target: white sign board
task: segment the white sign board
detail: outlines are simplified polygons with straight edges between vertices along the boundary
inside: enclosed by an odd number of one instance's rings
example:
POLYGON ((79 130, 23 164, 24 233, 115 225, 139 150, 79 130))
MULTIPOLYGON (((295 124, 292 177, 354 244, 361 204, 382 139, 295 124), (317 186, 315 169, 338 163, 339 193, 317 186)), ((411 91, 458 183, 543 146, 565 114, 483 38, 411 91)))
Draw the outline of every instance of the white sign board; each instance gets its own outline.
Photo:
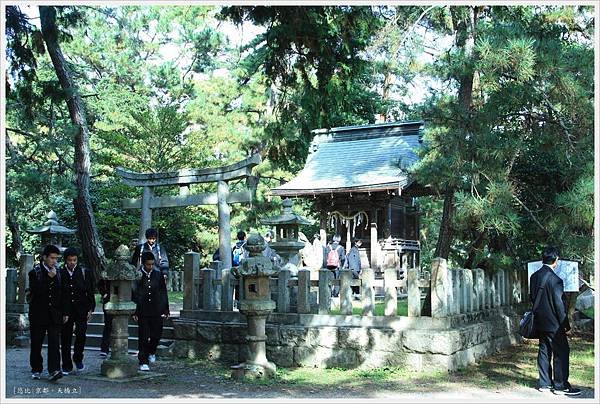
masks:
MULTIPOLYGON (((564 292, 579 292, 579 280, 578 261, 572 261, 559 259, 558 265, 554 272, 563 280, 564 292)), ((530 279, 532 274, 542 267, 542 261, 533 261, 527 263, 528 275, 528 279, 530 279)))

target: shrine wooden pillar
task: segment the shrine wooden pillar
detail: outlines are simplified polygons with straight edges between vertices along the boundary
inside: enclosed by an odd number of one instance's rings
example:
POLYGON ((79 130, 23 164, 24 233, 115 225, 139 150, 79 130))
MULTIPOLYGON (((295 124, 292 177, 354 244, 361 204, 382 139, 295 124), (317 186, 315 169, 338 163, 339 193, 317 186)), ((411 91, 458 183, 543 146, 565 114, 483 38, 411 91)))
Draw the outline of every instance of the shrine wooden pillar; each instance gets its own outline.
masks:
POLYGON ((372 208, 371 213, 370 236, 370 265, 373 270, 377 269, 377 260, 379 248, 378 242, 377 225, 377 210, 372 208))
POLYGON ((326 245, 327 243, 327 213, 323 207, 321 207, 320 212, 320 229, 319 231, 322 245, 326 245))

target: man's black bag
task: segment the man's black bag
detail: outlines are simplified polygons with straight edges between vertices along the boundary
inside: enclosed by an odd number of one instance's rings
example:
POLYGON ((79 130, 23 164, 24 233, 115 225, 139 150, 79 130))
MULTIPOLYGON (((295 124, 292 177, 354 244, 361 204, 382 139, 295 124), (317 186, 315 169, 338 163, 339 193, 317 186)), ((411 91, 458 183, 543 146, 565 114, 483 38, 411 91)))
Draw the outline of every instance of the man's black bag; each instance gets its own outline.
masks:
POLYGON ((520 321, 519 328, 519 334, 523 337, 529 339, 539 339, 539 331, 535 328, 534 319, 534 314, 539 304, 542 288, 543 290, 550 274, 547 274, 543 282, 537 292, 535 300, 531 311, 526 311, 520 321))

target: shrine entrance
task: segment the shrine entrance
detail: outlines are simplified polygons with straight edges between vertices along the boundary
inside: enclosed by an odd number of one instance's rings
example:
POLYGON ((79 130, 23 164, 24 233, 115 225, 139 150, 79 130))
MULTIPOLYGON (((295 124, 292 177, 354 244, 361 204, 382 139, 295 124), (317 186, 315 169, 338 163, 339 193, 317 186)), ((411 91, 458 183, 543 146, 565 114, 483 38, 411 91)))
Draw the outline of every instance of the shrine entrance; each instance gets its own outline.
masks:
POLYGON ((252 168, 261 162, 260 155, 256 154, 248 158, 230 165, 216 168, 192 169, 182 169, 177 171, 154 173, 139 173, 127 170, 121 167, 116 167, 116 173, 121 177, 124 184, 143 188, 142 198, 123 200, 123 209, 141 209, 141 219, 138 242, 144 242, 146 229, 151 227, 153 209, 172 207, 180 207, 202 205, 217 205, 218 209, 219 233, 219 252, 224 268, 231 268, 231 244, 230 211, 229 204, 238 203, 250 203, 256 190, 258 179, 252 175, 252 168), (217 182, 217 193, 208 193, 190 194, 190 184, 217 182), (154 188, 163 186, 179 186, 179 196, 154 196, 154 188), (246 179, 246 187, 243 191, 230 193, 229 181, 246 179))

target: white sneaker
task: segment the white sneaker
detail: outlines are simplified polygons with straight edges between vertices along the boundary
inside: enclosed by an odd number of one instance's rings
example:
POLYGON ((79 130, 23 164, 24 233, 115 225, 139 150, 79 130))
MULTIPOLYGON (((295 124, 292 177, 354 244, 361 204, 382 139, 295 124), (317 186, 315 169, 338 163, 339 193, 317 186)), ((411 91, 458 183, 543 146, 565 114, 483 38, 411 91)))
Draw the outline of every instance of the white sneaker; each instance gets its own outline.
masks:
POLYGON ((149 357, 149 362, 151 363, 155 363, 156 359, 156 356, 152 354, 150 354, 149 357))
POLYGON ((140 364, 139 370, 142 371, 149 371, 150 369, 148 365, 149 364, 142 364, 141 366, 140 364))
POLYGON ((33 372, 31 376, 33 380, 40 380, 41 374, 40 372, 33 372))

